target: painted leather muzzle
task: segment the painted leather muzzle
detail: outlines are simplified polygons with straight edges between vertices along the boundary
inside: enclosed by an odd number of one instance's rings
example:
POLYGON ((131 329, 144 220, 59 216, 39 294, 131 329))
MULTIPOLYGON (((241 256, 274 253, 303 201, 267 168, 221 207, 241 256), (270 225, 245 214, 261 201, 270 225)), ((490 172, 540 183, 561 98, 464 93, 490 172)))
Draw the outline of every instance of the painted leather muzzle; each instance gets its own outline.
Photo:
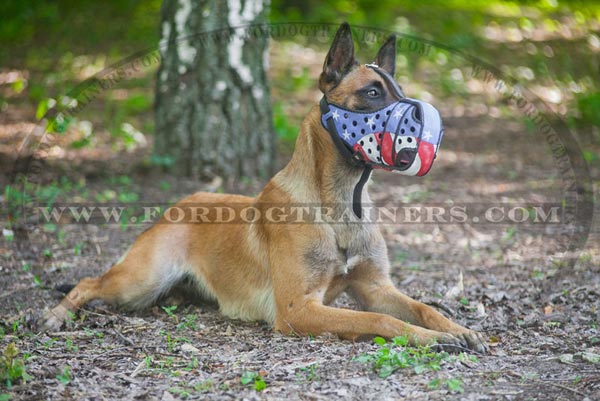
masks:
POLYGON ((372 68, 386 80, 396 93, 399 100, 375 111, 366 112, 354 111, 332 103, 328 103, 324 96, 321 102, 321 122, 330 133, 340 151, 355 164, 411 176, 421 176, 426 174, 431 168, 443 136, 443 130, 441 118, 437 109, 427 102, 405 97, 391 76, 373 65, 366 65, 372 68))

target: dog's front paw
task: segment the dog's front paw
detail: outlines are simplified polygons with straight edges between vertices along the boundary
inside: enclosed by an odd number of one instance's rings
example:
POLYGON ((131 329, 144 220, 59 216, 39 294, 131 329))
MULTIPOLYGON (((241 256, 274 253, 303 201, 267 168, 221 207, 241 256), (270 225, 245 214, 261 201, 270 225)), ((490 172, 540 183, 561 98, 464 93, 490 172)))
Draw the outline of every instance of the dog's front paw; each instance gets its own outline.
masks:
POLYGON ((461 352, 467 350, 472 350, 483 354, 488 352, 489 348, 484 338, 479 332, 469 331, 464 333, 442 333, 437 336, 434 346, 435 349, 451 352, 461 352))
POLYGON ((476 352, 484 354, 489 352, 489 346, 487 342, 482 334, 478 332, 469 330, 467 333, 457 334, 457 337, 461 338, 466 345, 466 347, 476 352))
POLYGON ((431 344, 433 349, 437 351, 444 351, 454 353, 460 352, 464 350, 467 346, 466 341, 460 336, 449 333, 440 333, 435 337, 435 342, 431 344))
POLYGON ((37 325, 38 331, 43 332, 50 332, 59 330, 62 326, 67 316, 67 312, 65 308, 60 305, 48 311, 38 320, 37 325))

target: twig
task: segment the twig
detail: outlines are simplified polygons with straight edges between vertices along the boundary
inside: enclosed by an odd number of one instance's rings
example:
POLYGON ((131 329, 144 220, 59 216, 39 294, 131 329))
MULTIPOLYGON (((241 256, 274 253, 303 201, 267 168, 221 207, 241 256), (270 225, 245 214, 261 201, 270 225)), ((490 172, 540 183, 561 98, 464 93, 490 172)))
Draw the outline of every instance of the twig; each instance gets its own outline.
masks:
POLYGON ((553 386, 566 390, 574 393, 583 397, 586 397, 586 394, 579 391, 575 389, 556 383, 555 383, 548 381, 543 381, 553 386))
POLYGON ((131 346, 134 347, 136 347, 136 344, 130 339, 126 337, 118 331, 117 330, 113 328, 112 332, 113 331, 116 334, 123 340, 131 346))
POLYGON ((100 354, 96 355, 92 358, 92 363, 96 361, 97 359, 102 357, 108 354, 125 349, 129 348, 128 347, 122 346, 123 347, 119 347, 108 350, 100 354))

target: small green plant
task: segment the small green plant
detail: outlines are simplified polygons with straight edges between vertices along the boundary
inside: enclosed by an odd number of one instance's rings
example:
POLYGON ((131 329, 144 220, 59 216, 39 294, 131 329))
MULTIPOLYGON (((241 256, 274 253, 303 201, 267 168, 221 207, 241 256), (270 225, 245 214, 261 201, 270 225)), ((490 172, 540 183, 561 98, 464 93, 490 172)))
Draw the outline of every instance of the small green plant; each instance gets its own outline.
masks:
POLYGON ((26 368, 25 364, 26 358, 18 358, 19 351, 14 343, 9 343, 0 357, 0 384, 10 388, 15 383, 21 381, 25 382, 33 377, 26 372, 26 368))
POLYGON ((186 328, 196 331, 198 328, 196 323, 198 318, 197 315, 193 314, 187 314, 183 319, 177 326, 177 330, 182 330, 186 328))
POLYGON ((173 352, 178 341, 176 337, 175 339, 171 334, 170 332, 165 331, 161 331, 161 334, 165 335, 165 336, 167 343, 167 347, 170 353, 171 352, 172 353, 173 352))
POLYGON ((461 379, 459 378, 452 378, 447 380, 446 379, 446 384, 449 390, 449 391, 454 392, 462 393, 464 392, 463 383, 461 379))
POLYGON ((184 369, 188 371, 191 371, 198 368, 200 365, 200 364, 196 356, 193 356, 191 360, 189 362, 184 369))
POLYGON ((382 378, 386 378, 399 369, 407 368, 411 368, 418 374, 428 371, 439 371, 441 362, 450 358, 448 352, 433 352, 429 346, 408 347, 409 340, 407 336, 394 337, 389 344, 383 337, 375 337, 373 341, 381 347, 373 354, 365 354, 360 356, 356 359, 358 362, 372 364, 375 372, 382 378))
POLYGON ((174 394, 184 399, 189 397, 191 394, 187 388, 183 387, 173 387, 168 390, 171 394, 174 394))
POLYGON ((56 378, 58 381, 64 385, 68 385, 72 380, 72 375, 69 366, 65 366, 60 374, 57 375, 56 378))
POLYGON ((509 227, 505 232, 502 237, 501 240, 504 241, 508 241, 512 239, 515 235, 517 232, 517 228, 515 227, 509 227))
POLYGON ((95 337, 100 340, 102 340, 104 336, 105 335, 101 332, 96 330, 89 329, 88 327, 83 327, 83 329, 85 333, 88 337, 95 337))
POLYGON ((299 368, 299 372, 296 373, 296 375, 299 380, 303 380, 308 382, 317 381, 321 378, 317 372, 317 369, 321 366, 317 363, 315 363, 305 367, 299 368))
POLYGON ((267 388, 266 383, 260 374, 255 372, 245 371, 241 377, 241 385, 252 385, 256 391, 261 391, 267 388))
POLYGON ((73 250, 73 254, 77 256, 80 256, 83 248, 84 244, 83 242, 79 242, 74 246, 73 250))
POLYGON ((170 306, 163 306, 161 307, 166 314, 173 320, 177 323, 178 323, 178 318, 174 313, 174 312, 177 308, 177 305, 174 305, 170 306))
POLYGON ((74 352, 78 351, 78 347, 75 345, 74 345, 72 340, 71 337, 67 337, 66 341, 65 342, 65 346, 68 352, 74 352))
POLYGON ((34 284, 38 287, 44 288, 43 282, 40 278, 39 276, 34 274, 33 277, 34 284))
POLYGON ((464 393, 463 383, 460 378, 452 378, 444 380, 440 379, 441 378, 437 378, 431 380, 428 384, 428 388, 434 390, 438 389, 442 387, 446 387, 451 393, 464 393))
POLYGON ((144 362, 146 369, 151 369, 153 364, 153 361, 151 356, 150 355, 146 355, 144 358, 144 362))

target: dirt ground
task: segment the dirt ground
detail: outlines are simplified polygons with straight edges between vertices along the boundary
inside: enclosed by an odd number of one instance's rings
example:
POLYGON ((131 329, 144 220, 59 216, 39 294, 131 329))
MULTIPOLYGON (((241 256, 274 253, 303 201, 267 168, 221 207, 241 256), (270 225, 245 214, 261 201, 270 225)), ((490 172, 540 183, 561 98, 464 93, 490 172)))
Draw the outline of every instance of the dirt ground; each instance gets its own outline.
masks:
MULTIPOLYGON (((95 400, 114 399, 167 400, 175 399, 360 400, 549 400, 600 399, 600 258, 597 223, 574 268, 566 267, 557 230, 553 226, 516 224, 430 223, 426 224, 384 224, 381 228, 388 243, 394 282, 410 296, 432 305, 461 324, 486 333, 492 352, 472 358, 444 358, 440 370, 417 373, 412 369, 401 369, 382 380, 370 365, 355 360, 361 355, 374 353, 380 347, 370 342, 353 343, 325 335, 314 338, 286 337, 273 332, 266 324, 234 321, 222 317, 214 305, 183 303, 167 312, 159 306, 139 313, 121 313, 101 303, 91 303, 61 332, 38 334, 33 325, 41 313, 58 302, 62 295, 52 287, 102 272, 117 260, 144 227, 61 225, 61 241, 41 226, 30 226, 28 240, 1 241, 0 278, 0 350, 14 342, 25 362, 31 380, 0 391, 5 398, 22 400, 59 399, 95 400), (267 386, 262 392, 240 382, 244 372, 258 373, 267 386), (458 379, 461 389, 432 385, 437 380, 458 379)), ((421 180, 377 172, 370 188, 373 201, 405 205, 474 202, 561 202, 562 184, 547 144, 524 134, 525 128, 513 120, 476 115, 446 119, 445 142, 431 174, 421 180)), ((141 201, 166 201, 211 185, 141 171, 133 172, 131 190, 139 192, 141 201)), ((106 180, 87 178, 86 189, 96 194, 107 187, 106 180)), ((100 168, 119 171, 121 165, 110 160, 100 168)), ((341 307, 354 307, 346 296, 336 302, 341 307)))

